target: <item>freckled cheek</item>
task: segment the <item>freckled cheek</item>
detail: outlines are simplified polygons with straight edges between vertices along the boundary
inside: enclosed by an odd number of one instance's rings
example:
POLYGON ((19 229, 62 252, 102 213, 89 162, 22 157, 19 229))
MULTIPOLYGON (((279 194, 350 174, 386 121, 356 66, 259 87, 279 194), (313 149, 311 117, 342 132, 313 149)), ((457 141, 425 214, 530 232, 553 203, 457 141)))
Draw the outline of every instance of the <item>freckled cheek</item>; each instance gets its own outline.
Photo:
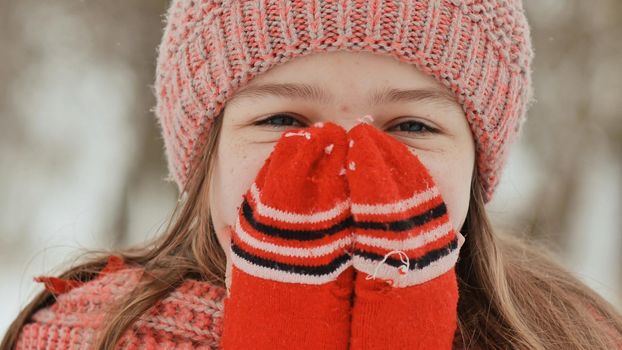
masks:
POLYGON ((447 207, 448 213, 454 228, 459 230, 466 216, 468 208, 470 192, 470 184, 472 168, 469 162, 469 158, 459 152, 453 152, 449 151, 438 153, 422 153, 418 156, 436 183, 447 207))
POLYGON ((223 191, 222 208, 226 223, 230 225, 234 225, 237 218, 238 212, 243 199, 243 195, 248 191, 264 163, 271 151, 270 147, 260 146, 238 146, 234 148, 236 151, 225 155, 222 160, 222 164, 226 170, 222 180, 223 191))

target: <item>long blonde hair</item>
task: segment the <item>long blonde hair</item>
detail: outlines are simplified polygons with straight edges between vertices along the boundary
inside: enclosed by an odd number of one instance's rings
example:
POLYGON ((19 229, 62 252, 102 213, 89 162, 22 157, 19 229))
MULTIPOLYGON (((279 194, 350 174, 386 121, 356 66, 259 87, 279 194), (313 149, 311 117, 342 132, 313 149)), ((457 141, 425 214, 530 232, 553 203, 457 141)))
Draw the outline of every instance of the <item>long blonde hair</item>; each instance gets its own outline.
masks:
MULTIPOLYGON (((611 349, 615 347, 613 342, 622 339, 622 317, 613 306, 558 264, 549 250, 525 239, 495 231, 486 215, 481 184, 475 171, 473 178, 470 202, 467 217, 462 231, 466 238, 456 270, 459 284, 458 326, 454 347, 472 349, 611 349)), ((112 254, 122 257, 127 264, 143 267, 145 272, 139 286, 117 304, 111 307, 95 345, 96 349, 112 350, 119 339, 138 317, 188 278, 199 279, 224 288, 226 257, 217 240, 209 213, 209 186, 212 176, 213 163, 223 116, 224 109, 211 126, 206 146, 189 182, 187 197, 178 203, 163 234, 155 239, 140 246, 114 251, 90 251, 88 260, 62 273, 61 278, 85 281, 91 280, 105 265, 108 257, 112 254)), ((18 314, 0 345, 0 349, 12 349, 22 328, 36 311, 54 302, 53 294, 44 289, 18 314)))

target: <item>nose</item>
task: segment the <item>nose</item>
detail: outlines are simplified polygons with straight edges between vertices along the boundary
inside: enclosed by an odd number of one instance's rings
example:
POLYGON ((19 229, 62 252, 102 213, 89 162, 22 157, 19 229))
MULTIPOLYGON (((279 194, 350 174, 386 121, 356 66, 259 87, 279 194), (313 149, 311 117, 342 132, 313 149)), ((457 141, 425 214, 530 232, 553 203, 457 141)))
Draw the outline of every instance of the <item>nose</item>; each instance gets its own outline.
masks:
MULTIPOLYGON (((346 132, 350 130, 353 127, 361 123, 373 124, 374 120, 375 120, 373 116, 369 114, 368 114, 356 119, 355 125, 345 126, 342 123, 334 122, 333 123, 338 125, 345 129, 346 132)), ((318 122, 313 125, 315 126, 321 126, 326 122, 318 122)), ((352 125, 352 122, 348 123, 352 125)))

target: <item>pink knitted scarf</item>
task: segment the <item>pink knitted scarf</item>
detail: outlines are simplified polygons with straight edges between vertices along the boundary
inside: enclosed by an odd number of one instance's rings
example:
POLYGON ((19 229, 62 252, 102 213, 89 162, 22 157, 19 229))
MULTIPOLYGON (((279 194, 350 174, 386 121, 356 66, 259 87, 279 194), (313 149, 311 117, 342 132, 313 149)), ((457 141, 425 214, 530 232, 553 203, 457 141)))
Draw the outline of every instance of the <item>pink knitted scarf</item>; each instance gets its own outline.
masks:
MULTIPOLYGON (((45 284, 46 288, 56 296, 55 303, 37 311, 32 317, 32 321, 24 326, 19 336, 16 349, 84 349, 94 341, 98 331, 102 329, 102 323, 107 307, 134 288, 144 272, 142 268, 126 266, 117 256, 111 256, 107 265, 96 278, 86 283, 64 280, 54 277, 41 276, 34 279, 45 284)), ((124 334, 117 344, 117 349, 218 349, 222 327, 224 288, 214 286, 205 282, 188 279, 166 297, 160 300, 137 320, 124 334)))

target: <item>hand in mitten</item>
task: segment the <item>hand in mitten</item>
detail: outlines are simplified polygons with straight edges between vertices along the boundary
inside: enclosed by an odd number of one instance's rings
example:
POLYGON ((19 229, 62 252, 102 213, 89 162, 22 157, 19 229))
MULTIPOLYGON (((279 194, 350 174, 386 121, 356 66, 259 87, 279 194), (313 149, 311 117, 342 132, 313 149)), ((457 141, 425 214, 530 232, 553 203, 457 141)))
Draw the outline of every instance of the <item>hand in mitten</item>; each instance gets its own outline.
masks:
POLYGON ((352 330, 351 349, 451 349, 457 322, 458 287, 455 272, 455 266, 464 237, 452 227, 445 204, 433 179, 418 157, 399 141, 368 124, 363 123, 354 127, 348 132, 349 144, 347 159, 347 176, 350 192, 354 231, 353 265, 356 270, 354 303, 352 313, 352 330))
POLYGON ((226 349, 347 349, 350 336, 350 315, 354 272, 349 251, 352 242, 351 219, 348 190, 344 169, 347 147, 346 130, 335 124, 328 123, 284 133, 259 172, 252 186, 245 194, 232 235, 230 256, 231 262, 230 291, 224 302, 224 319, 221 345, 226 349))

